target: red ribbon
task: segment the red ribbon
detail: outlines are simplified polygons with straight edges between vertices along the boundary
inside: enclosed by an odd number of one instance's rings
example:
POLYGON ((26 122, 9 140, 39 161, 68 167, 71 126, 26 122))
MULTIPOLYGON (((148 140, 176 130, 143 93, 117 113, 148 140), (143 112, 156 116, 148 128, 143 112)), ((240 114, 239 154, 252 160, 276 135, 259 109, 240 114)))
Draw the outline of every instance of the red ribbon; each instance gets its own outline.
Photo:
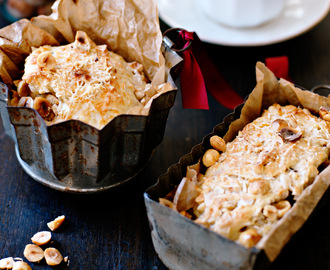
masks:
MULTIPOLYGON (((176 44, 176 47, 185 49, 181 55, 184 59, 182 68, 180 74, 182 100, 183 108, 198 109, 209 109, 207 94, 206 90, 221 104, 229 109, 233 109, 244 101, 232 88, 226 81, 217 68, 203 47, 202 43, 195 32, 189 32, 183 29, 179 34, 179 38, 176 44)), ((277 57, 270 57, 265 59, 267 67, 274 73, 276 77, 292 81, 289 75, 289 61, 287 56, 281 56, 277 57)))
MULTIPOLYGON (((182 56, 184 60, 180 75, 181 88, 182 100, 183 108, 196 109, 209 109, 207 94, 204 79, 200 68, 198 62, 194 56, 193 49, 191 45, 189 48, 182 52, 182 56)), ((194 36, 192 32, 188 32, 184 31, 180 32, 181 41, 185 43, 183 47, 184 49, 187 48, 190 42, 193 42, 194 36)))
POLYGON ((179 39, 176 45, 182 48, 187 48, 182 54, 184 61, 180 75, 182 98, 183 108, 200 109, 209 109, 207 97, 206 86, 209 93, 221 104, 229 109, 233 109, 238 105, 242 103, 243 99, 233 90, 220 73, 215 65, 202 46, 202 43, 195 32, 189 32, 182 30, 179 35, 179 39), (192 42, 192 46, 188 45, 192 42))
POLYGON ((277 78, 282 78, 288 80, 288 81, 292 81, 292 80, 289 75, 289 60, 287 56, 280 56, 276 57, 270 57, 265 59, 266 66, 272 71, 277 78))

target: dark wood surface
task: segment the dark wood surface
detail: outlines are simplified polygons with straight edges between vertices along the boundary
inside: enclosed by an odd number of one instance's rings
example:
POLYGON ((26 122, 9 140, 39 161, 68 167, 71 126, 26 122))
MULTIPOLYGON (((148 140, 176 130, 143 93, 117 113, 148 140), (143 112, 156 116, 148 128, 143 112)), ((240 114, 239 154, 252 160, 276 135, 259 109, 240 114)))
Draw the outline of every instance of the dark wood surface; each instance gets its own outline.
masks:
MULTIPOLYGON (((168 167, 178 161, 181 156, 189 152, 192 147, 201 141, 204 135, 212 131, 213 126, 220 122, 231 111, 218 104, 210 97, 210 111, 182 109, 180 94, 178 94, 175 105, 169 114, 168 123, 163 141, 156 150, 153 158, 145 170, 128 184, 118 189, 100 194, 88 195, 67 194, 50 189, 36 182, 23 171, 16 158, 13 143, 5 134, 0 122, 0 258, 11 256, 22 257, 25 245, 29 243, 33 234, 41 230, 48 230, 46 223, 59 215, 65 215, 67 219, 62 227, 53 234, 54 246, 58 248, 64 256, 69 256, 70 265, 63 264, 54 269, 145 269, 160 270, 166 268, 159 259, 153 247, 143 199, 143 193, 147 187, 155 183, 159 175, 165 173, 168 167)), ((318 84, 330 84, 330 15, 325 20, 307 33, 291 40, 278 44, 262 47, 238 48, 205 44, 221 72, 234 89, 244 97, 252 90, 255 84, 255 61, 264 61, 265 57, 288 55, 290 62, 290 75, 295 83, 309 89, 318 84)), ((295 234, 271 267, 271 269, 330 269, 330 206, 328 193, 310 219, 297 234, 295 234)), ((52 269, 42 261, 39 265, 30 263, 33 269, 52 269)))

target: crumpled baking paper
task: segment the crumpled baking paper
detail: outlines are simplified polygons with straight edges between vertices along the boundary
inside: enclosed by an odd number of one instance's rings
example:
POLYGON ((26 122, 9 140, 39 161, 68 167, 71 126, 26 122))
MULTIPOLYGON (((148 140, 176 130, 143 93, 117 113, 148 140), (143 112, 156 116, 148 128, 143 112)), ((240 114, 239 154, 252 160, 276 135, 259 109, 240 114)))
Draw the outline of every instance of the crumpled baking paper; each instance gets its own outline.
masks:
MULTIPOLYGON (((270 70, 262 63, 258 62, 256 66, 257 85, 247 99, 242 109, 240 118, 231 123, 228 131, 224 137, 225 141, 230 141, 234 139, 239 131, 247 124, 251 122, 261 115, 264 109, 275 103, 283 105, 289 104, 306 108, 315 113, 319 112, 320 106, 330 110, 330 97, 320 96, 309 91, 298 88, 293 84, 283 79, 278 80, 270 70)), ((290 239, 293 234, 296 233, 307 220, 327 189, 330 185, 330 165, 320 173, 315 179, 312 184, 307 187, 299 197, 290 210, 284 215, 260 241, 255 247, 264 250, 270 261, 274 261, 284 246, 290 239)))
POLYGON ((42 15, 31 19, 32 20, 23 19, 1 29, 0 30, 0 76, 3 82, 9 85, 15 80, 21 78, 24 65, 24 61, 28 54, 31 53, 33 47, 38 47, 44 45, 57 45, 70 43, 74 41, 75 34, 77 30, 81 30, 87 33, 90 38, 99 45, 106 44, 109 49, 123 56, 126 61, 136 61, 143 64, 145 73, 147 77, 153 85, 160 86, 165 80, 165 61, 163 56, 160 51, 162 42, 162 34, 160 30, 156 0, 109 0, 105 1, 99 0, 57 0, 52 7, 53 13, 49 16, 42 15))

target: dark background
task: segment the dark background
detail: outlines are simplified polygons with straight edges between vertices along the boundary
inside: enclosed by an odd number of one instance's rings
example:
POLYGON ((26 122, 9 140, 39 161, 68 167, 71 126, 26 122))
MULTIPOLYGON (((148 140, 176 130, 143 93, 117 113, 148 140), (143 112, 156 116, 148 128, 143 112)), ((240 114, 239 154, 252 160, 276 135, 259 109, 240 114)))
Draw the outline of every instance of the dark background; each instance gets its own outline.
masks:
MULTIPOLYGON (((116 190, 94 195, 79 195, 63 193, 47 188, 30 178, 21 168, 16 158, 13 143, 5 134, 0 122, 0 258, 11 256, 23 258, 23 251, 33 234, 41 230, 48 230, 46 223, 60 215, 65 215, 67 219, 64 224, 53 236, 54 244, 70 261, 69 266, 63 264, 53 269, 148 269, 157 270, 166 269, 155 252, 152 243, 142 193, 151 185, 155 183, 159 175, 165 173, 168 167, 178 161, 181 156, 189 152, 194 145, 200 142, 205 135, 231 111, 223 107, 209 97, 210 107, 208 111, 200 110, 182 109, 180 93, 178 93, 175 105, 170 112, 163 141, 156 150, 153 158, 145 170, 128 184, 116 190)), ((259 47, 228 47, 209 44, 204 45, 219 69, 230 85, 244 98, 255 86, 255 63, 269 57, 287 55, 290 62, 290 75, 295 83, 309 89, 318 84, 330 84, 330 15, 326 19, 309 32, 291 40, 274 45, 259 47)), ((327 195, 308 222, 303 227, 291 240, 273 264, 271 269, 330 269, 330 225, 329 200, 327 195)), ((42 261, 39 265, 30 263, 33 269, 52 269, 42 261)), ((162 30, 167 29, 166 25, 162 23, 162 30)))

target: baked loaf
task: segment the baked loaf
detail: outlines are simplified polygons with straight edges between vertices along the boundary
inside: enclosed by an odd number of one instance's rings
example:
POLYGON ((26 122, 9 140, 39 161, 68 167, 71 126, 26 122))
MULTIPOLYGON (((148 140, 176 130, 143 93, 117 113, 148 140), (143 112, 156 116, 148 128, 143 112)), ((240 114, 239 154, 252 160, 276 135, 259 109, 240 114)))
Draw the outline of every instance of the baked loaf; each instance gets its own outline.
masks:
POLYGON ((43 118, 51 124, 71 119, 76 119, 94 126, 100 129, 117 115, 128 113, 130 109, 142 106, 148 101, 147 97, 151 92, 155 93, 143 73, 143 66, 136 62, 127 63, 121 56, 108 50, 106 45, 96 45, 83 31, 78 31, 74 42, 70 44, 56 47, 44 46, 36 49, 26 58, 24 74, 21 82, 19 82, 17 91, 20 98, 26 96, 31 97, 23 99, 19 105, 12 101, 12 105, 29 106, 37 110, 43 118))
MULTIPOLYGON (((222 154, 218 157, 214 164, 208 167, 204 175, 189 172, 179 185, 171 202, 165 199, 160 199, 160 202, 175 209, 185 215, 193 219, 198 223, 230 239, 237 241, 247 247, 253 247, 291 207, 293 203, 318 174, 320 165, 327 163, 329 154, 330 142, 330 123, 313 115, 306 109, 299 108, 291 105, 285 106, 274 104, 258 118, 244 127, 233 141, 226 144, 222 154)), ((205 152, 206 161, 209 159, 205 152)))

